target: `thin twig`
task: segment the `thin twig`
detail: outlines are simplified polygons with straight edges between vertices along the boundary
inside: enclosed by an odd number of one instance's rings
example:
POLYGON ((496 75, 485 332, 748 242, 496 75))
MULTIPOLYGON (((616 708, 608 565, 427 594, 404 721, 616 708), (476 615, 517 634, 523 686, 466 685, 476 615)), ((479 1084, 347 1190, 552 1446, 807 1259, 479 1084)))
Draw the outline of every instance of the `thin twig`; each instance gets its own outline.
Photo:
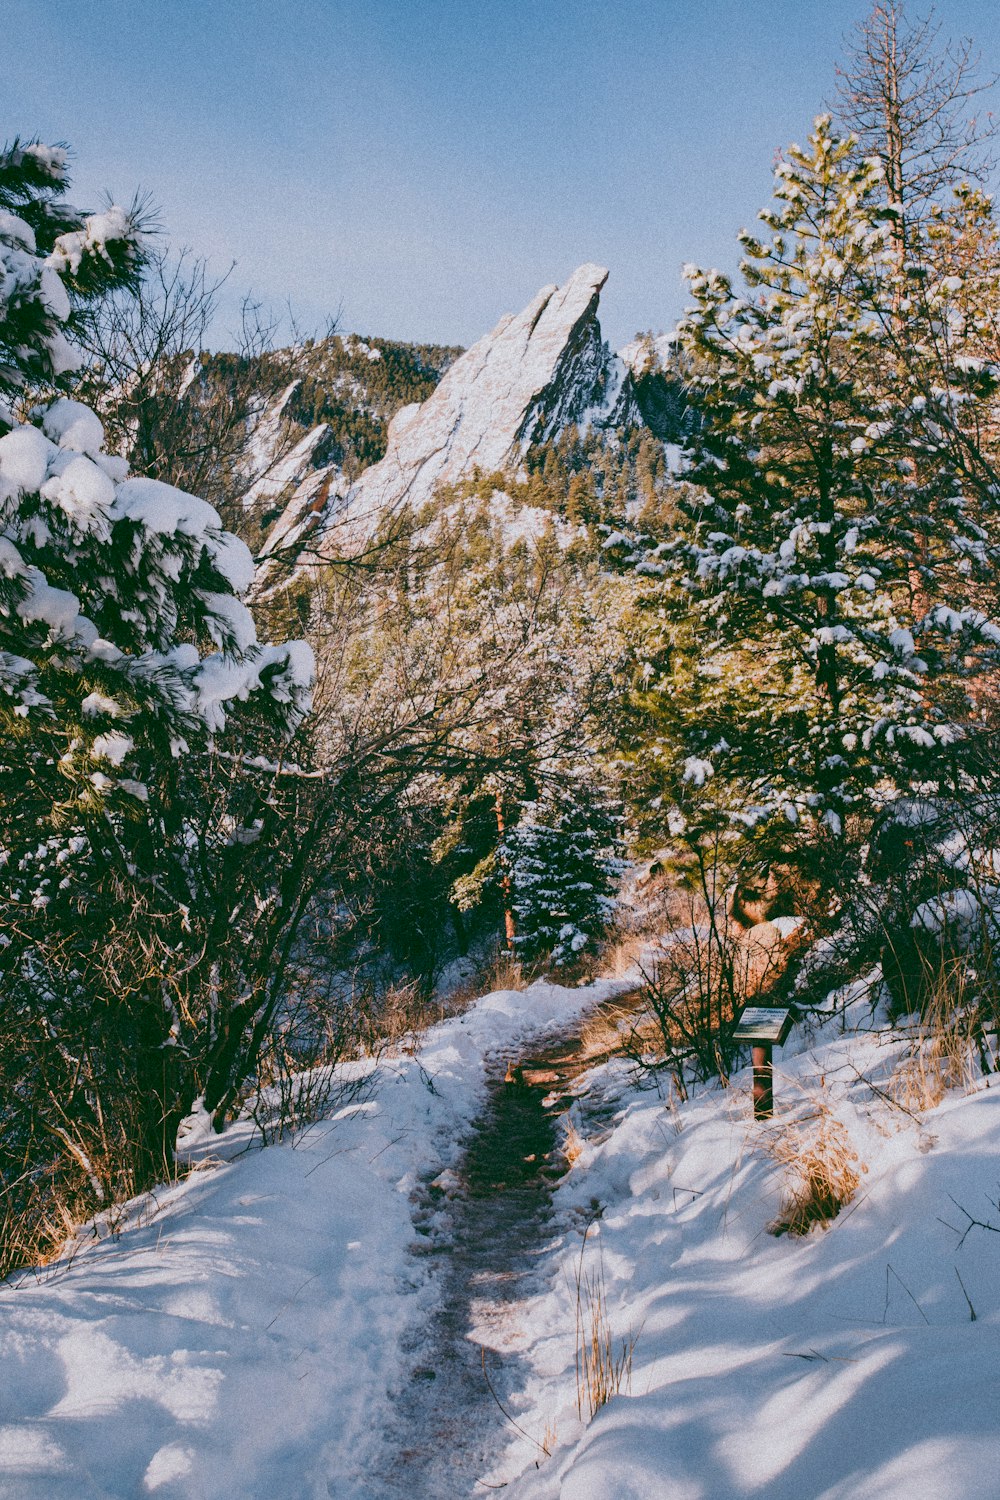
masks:
POLYGON ((880 1098, 906 1115, 917 1124, 922 1126, 923 1122, 920 1118, 875 1084, 865 1075, 852 1064, 848 1064, 858 1079, 880 1098))
POLYGON ((546 1447, 519 1425, 502 1403, 490 1379, 486 1364, 485 1353, 485 1345, 481 1345, 481 1361, 483 1374, 489 1391, 502 1414, 514 1429, 548 1456, 546 1447))
POLYGON ((889 1272, 893 1275, 917 1309, 925 1323, 929 1326, 929 1320, 919 1303, 905 1283, 888 1261, 886 1278, 887 1284, 885 1311, 883 1317, 883 1324, 886 1320, 889 1303, 889 1272))
POLYGON ((977 1321, 977 1315, 960 1274, 956 1265, 955 1272, 970 1312, 970 1321, 977 1321))

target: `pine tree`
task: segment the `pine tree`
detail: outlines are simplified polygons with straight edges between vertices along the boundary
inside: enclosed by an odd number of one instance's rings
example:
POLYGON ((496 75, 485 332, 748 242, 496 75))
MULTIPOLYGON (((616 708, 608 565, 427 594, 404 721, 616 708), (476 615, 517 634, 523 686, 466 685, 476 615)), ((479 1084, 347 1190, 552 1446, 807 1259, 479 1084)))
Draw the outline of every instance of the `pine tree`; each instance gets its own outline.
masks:
POLYGON ((16 141, 0 150, 0 430, 14 422, 9 402, 28 385, 64 384, 83 361, 73 337, 90 306, 117 288, 135 286, 142 271, 143 251, 139 210, 126 211, 114 204, 99 214, 86 216, 67 204, 63 196, 69 181, 65 148, 16 141))
POLYGON ((613 918, 622 869, 621 813, 593 777, 577 768, 560 767, 536 800, 522 804, 517 824, 505 834, 500 853, 500 868, 509 882, 515 921, 514 951, 528 959, 549 953, 555 965, 568 962, 601 935, 613 918))
MULTIPOLYGON (((274 784, 274 762, 309 706, 313 658, 305 644, 262 645, 242 596, 254 577, 250 553, 203 500, 155 480, 129 477, 125 461, 107 454, 98 416, 80 403, 57 396, 18 421, 10 399, 0 412, 0 868, 3 1066, 18 1073, 17 1120, 6 1117, 0 1173, 30 1156, 40 1129, 97 1183, 96 1142, 121 1138, 140 1179, 163 1165, 177 1120, 201 1084, 222 1105, 260 1016, 261 986, 252 973, 265 932, 286 930, 290 902, 278 858, 289 796, 274 784)), ((15 399, 33 382, 60 385, 74 366, 73 308, 133 275, 143 252, 134 223, 118 208, 84 220, 57 197, 66 182, 63 152, 17 145, 0 156, 0 393, 15 399)))
POLYGON ((964 195, 951 215, 937 214, 900 266, 878 160, 856 161, 853 140, 835 138, 821 116, 805 150, 793 146, 777 169, 774 207, 761 214, 771 239, 743 235, 745 297, 721 273, 688 270, 694 302, 679 330, 693 367, 689 390, 697 418, 677 538, 665 540, 644 566, 670 577, 670 606, 695 623, 701 701, 680 729, 679 781, 708 783, 736 818, 753 825, 766 819, 841 833, 846 817, 916 784, 956 787, 968 758, 972 684, 998 660, 995 578, 1000 496, 979 436, 995 386, 994 370, 972 351, 990 322, 992 274, 981 285, 947 271, 969 214, 989 213, 977 195, 964 195))

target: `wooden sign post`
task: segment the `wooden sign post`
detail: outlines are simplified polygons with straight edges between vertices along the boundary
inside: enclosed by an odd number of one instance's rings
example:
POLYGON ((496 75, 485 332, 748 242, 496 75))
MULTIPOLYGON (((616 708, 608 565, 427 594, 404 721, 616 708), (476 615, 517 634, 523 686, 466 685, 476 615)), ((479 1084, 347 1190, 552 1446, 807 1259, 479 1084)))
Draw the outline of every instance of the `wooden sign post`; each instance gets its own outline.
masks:
POLYGON ((774 1045, 783 1045, 793 1024, 791 1010, 771 1007, 757 1007, 745 1006, 737 1018, 733 1039, 738 1042, 749 1042, 752 1047, 753 1085, 753 1110, 755 1120, 768 1119, 773 1115, 773 1087, 772 1050, 774 1045))

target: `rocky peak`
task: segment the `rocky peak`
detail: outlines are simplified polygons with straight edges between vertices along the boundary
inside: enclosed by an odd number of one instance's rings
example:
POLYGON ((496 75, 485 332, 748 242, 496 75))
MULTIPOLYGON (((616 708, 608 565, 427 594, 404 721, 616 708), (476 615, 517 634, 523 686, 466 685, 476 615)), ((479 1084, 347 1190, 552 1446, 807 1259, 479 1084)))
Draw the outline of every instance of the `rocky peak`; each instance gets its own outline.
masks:
POLYGON ((400 504, 417 506, 429 499, 439 485, 457 482, 477 469, 487 473, 515 466, 530 445, 553 438, 569 424, 615 427, 641 421, 628 370, 603 342, 597 315, 600 294, 609 272, 588 263, 578 268, 563 286, 545 286, 520 314, 504 316, 493 330, 457 359, 426 401, 400 409, 389 426, 386 456, 361 474, 352 486, 331 485, 325 505, 303 504, 295 497, 267 540, 263 554, 294 555, 298 549, 322 552, 324 528, 341 543, 345 530, 364 532, 400 504))

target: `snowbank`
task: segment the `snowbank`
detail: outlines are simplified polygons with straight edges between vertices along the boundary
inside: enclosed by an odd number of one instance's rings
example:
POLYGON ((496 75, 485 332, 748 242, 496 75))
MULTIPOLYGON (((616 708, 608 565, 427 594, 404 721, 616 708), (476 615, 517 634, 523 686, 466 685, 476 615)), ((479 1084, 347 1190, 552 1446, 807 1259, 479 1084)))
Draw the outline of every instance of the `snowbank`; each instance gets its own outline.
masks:
MULTIPOLYGON (((778 1104, 807 1117, 822 1079, 867 1168, 854 1202, 827 1228, 796 1239, 768 1234, 788 1177, 758 1145, 777 1126, 755 1126, 749 1116, 749 1078, 739 1075, 728 1093, 716 1089, 674 1110, 630 1085, 621 1064, 608 1065, 593 1082, 619 1104, 614 1129, 602 1143, 588 1145, 556 1197, 560 1209, 579 1218, 599 1199, 604 1214, 587 1233, 582 1265, 593 1274, 602 1263, 611 1328, 617 1341, 638 1330, 631 1386, 582 1427, 576 1411, 574 1318, 582 1233, 570 1228, 550 1272, 549 1287, 527 1313, 536 1331, 533 1380, 514 1410, 518 1422, 533 1434, 555 1424, 559 1447, 505 1491, 515 1500, 706 1500, 767 1494, 768 1500, 961 1500, 999 1495, 1000 1236, 968 1225, 967 1213, 1000 1226, 997 1208, 1000 1089, 952 1095, 916 1120, 882 1100, 854 1069, 882 1088, 899 1051, 883 1037, 846 1037, 802 1053, 776 1070, 778 1104)), ((502 1472, 505 1477, 525 1466, 528 1444, 514 1442, 502 1472)))
POLYGON ((486 1057, 567 1020, 625 985, 610 981, 572 991, 544 984, 486 996, 468 1012, 430 1030, 418 1054, 344 1069, 344 1079, 363 1086, 353 1102, 304 1132, 293 1145, 254 1150, 247 1124, 200 1142, 195 1121, 186 1147, 204 1169, 131 1205, 128 1225, 117 1239, 83 1238, 77 1254, 40 1271, 16 1276, 0 1288, 0 1350, 5 1374, 0 1436, 0 1495, 11 1500, 117 1500, 150 1494, 165 1500, 254 1500, 259 1497, 372 1500, 365 1467, 386 1424, 386 1386, 400 1367, 399 1334, 436 1293, 426 1261, 412 1255, 411 1191, 454 1161, 483 1089, 486 1057))
MULTIPOLYGON (((821 1086, 867 1168, 855 1199, 829 1227, 797 1240, 769 1235, 788 1177, 760 1145, 783 1126, 751 1122, 746 1074, 675 1109, 634 1083, 625 1064, 612 1061, 586 1077, 574 1117, 588 1139, 556 1196, 557 1232, 524 1315, 531 1375, 512 1412, 527 1434, 557 1436, 550 1459, 516 1435, 483 1483, 504 1483, 512 1500, 706 1500, 767 1495, 769 1500, 955 1500, 999 1496, 1000 1235, 969 1224, 969 1215, 999 1226, 1000 1089, 948 1094, 937 1109, 907 1114, 881 1097, 902 1046, 884 1033, 820 1035, 777 1064, 779 1109, 808 1120, 821 1086), (583 1269, 603 1273, 610 1324, 616 1340, 638 1331, 631 1385, 584 1426, 575 1412, 575 1281, 586 1222, 583 1269)), ((411 1194, 452 1167, 483 1095, 486 1057, 503 1056, 628 984, 614 981, 570 991, 546 985, 492 995, 428 1033, 419 1052, 342 1070, 362 1092, 291 1145, 255 1150, 244 1123, 219 1138, 192 1130, 185 1148, 205 1169, 135 1204, 119 1238, 85 1241, 75 1257, 0 1287, 0 1346, 7 1380, 0 1430, 0 1496, 28 1500, 158 1496, 165 1500, 380 1500, 370 1475, 390 1419, 387 1394, 406 1372, 406 1332, 424 1324, 440 1291, 435 1258, 417 1254, 411 1194)))

